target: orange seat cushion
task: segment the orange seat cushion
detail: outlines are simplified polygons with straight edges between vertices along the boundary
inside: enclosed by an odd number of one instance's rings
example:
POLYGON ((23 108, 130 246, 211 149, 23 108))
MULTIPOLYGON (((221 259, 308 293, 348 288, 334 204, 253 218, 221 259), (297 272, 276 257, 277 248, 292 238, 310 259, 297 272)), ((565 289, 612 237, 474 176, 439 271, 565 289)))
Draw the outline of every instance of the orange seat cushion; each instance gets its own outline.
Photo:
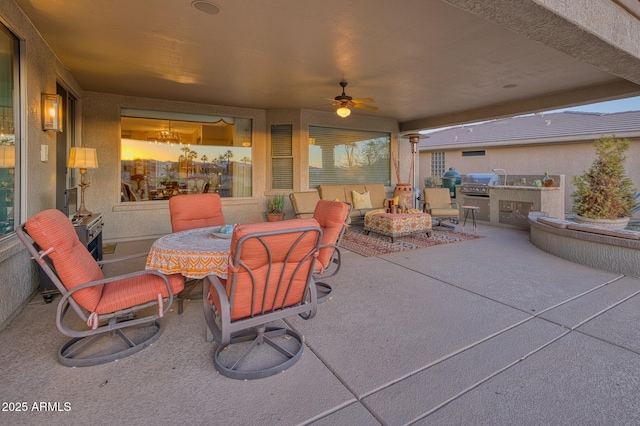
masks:
MULTIPOLYGON (((153 274, 146 274, 139 276, 133 277, 105 284, 102 296, 94 311, 98 314, 104 314, 127 308, 141 304, 158 300, 158 294, 161 293, 164 299, 169 296, 166 284, 162 278, 153 274)), ((184 286, 184 278, 179 273, 166 276, 168 277, 173 296, 183 290, 184 286)))

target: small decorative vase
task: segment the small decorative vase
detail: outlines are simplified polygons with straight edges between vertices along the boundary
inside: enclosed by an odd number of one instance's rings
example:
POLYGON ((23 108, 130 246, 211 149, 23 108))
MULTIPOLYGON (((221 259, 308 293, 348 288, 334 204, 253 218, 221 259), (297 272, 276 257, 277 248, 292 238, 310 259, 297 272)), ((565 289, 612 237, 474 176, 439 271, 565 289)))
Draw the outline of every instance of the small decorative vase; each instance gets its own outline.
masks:
POLYGON ((414 201, 414 195, 413 186, 410 184, 398 183, 394 189, 394 194, 393 192, 394 197, 398 196, 398 205, 402 207, 403 206, 409 208, 413 207, 414 201))
POLYGON ((544 187, 552 187, 554 183, 554 179, 549 176, 548 172, 545 172, 544 176, 542 180, 542 183, 544 187))

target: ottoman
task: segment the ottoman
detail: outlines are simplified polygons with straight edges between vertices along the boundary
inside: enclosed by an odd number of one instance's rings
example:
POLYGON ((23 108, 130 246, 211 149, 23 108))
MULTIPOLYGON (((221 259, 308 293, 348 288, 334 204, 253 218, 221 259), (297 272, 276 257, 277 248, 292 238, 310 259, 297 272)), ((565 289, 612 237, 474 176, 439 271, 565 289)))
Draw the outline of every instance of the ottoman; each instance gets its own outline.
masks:
POLYGON ((365 234, 373 232, 390 237, 394 243, 396 238, 409 235, 418 232, 426 232, 427 236, 431 237, 431 215, 427 213, 409 213, 395 214, 380 212, 370 212, 365 215, 364 222, 364 226, 365 234))

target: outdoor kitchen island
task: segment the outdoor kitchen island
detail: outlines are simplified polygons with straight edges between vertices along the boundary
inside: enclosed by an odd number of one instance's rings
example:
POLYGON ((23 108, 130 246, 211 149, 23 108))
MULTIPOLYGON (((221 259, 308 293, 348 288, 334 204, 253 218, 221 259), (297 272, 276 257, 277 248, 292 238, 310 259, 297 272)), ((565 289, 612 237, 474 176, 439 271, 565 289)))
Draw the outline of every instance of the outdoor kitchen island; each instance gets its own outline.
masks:
MULTIPOLYGON (((457 198, 456 200, 460 206, 477 206, 481 208, 477 215, 477 220, 488 222, 490 225, 523 228, 529 229, 529 224, 527 218, 530 211, 538 211, 545 212, 549 217, 565 218, 564 174, 556 177, 556 181, 553 187, 540 187, 525 185, 489 185, 486 192, 480 195, 466 193, 456 188, 457 198)), ((460 220, 464 220, 464 209, 460 208, 460 220)))

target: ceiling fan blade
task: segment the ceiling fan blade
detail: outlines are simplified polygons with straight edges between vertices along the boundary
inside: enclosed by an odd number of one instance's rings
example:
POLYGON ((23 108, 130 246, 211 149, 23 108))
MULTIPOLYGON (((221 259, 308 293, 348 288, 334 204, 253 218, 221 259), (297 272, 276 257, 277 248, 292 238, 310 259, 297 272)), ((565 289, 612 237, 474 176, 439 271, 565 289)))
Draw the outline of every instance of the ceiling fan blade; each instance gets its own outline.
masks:
POLYGON ((375 100, 371 98, 360 98, 358 99, 352 99, 352 103, 353 102, 357 104, 360 103, 375 103, 375 100))
POLYGON ((356 108, 364 109, 373 111, 377 111, 378 109, 378 107, 364 104, 360 104, 356 103, 357 104, 352 105, 356 108))

